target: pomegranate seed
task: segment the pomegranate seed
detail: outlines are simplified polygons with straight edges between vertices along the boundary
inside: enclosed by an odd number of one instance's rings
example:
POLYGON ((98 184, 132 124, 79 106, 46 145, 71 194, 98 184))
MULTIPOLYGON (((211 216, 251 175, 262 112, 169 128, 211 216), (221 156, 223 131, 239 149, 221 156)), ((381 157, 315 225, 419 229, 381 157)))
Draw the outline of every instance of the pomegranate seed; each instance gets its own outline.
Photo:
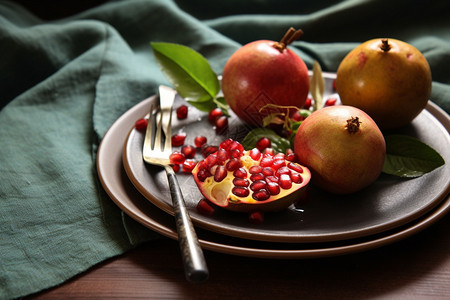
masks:
POLYGON ((253 160, 258 161, 261 157, 262 154, 261 153, 259 149, 255 148, 254 147, 251 151, 250 149, 249 155, 253 160))
POLYGON ((148 120, 144 118, 140 119, 135 122, 135 128, 138 130, 146 130, 148 124, 148 120))
POLYGON ((300 184, 303 180, 303 178, 302 178, 300 173, 294 171, 290 173, 290 177, 292 182, 298 184, 300 184))
POLYGON ((234 178, 233 180, 233 184, 236 186, 244 187, 248 187, 250 183, 247 179, 239 178, 234 178))
POLYGON ((278 183, 278 177, 274 176, 266 176, 265 178, 266 182, 271 182, 278 183))
POLYGON ((263 155, 267 157, 271 157, 274 156, 275 152, 274 152, 273 148, 266 148, 264 151, 263 155))
POLYGON ((292 116, 291 118, 295 121, 300 122, 298 121, 303 121, 305 119, 303 115, 301 115, 299 111, 296 111, 292 116))
POLYGON ((265 189, 261 189, 256 191, 252 194, 253 199, 258 200, 256 201, 261 201, 266 200, 270 197, 270 193, 265 189))
POLYGON ((183 145, 185 141, 186 135, 186 133, 180 133, 173 135, 171 138, 172 146, 176 147, 179 146, 183 145))
POLYGON ((247 170, 246 172, 245 168, 241 167, 239 168, 233 172, 233 174, 235 177, 242 178, 247 178, 247 170))
POLYGON ((183 164, 186 158, 184 154, 180 152, 176 151, 172 152, 169 157, 170 163, 175 164, 183 164))
POLYGON ((207 157, 206 157, 204 161, 207 163, 208 168, 210 168, 216 165, 220 164, 220 162, 216 155, 214 154, 212 154, 207 157))
POLYGON ((263 189, 265 189, 267 184, 264 180, 256 180, 258 181, 254 181, 250 186, 250 189, 253 191, 257 191, 263 189))
POLYGON ((242 156, 244 154, 238 149, 234 149, 230 150, 230 157, 234 158, 238 158, 242 156))
POLYGON ((280 187, 284 189, 290 189, 292 186, 292 182, 290 177, 289 174, 281 174, 279 178, 279 182, 278 182, 280 187))
POLYGON ((297 157, 295 153, 289 153, 288 155, 287 153, 285 159, 288 161, 292 162, 296 162, 298 161, 297 157))
POLYGON ((283 159, 278 159, 273 161, 272 167, 275 171, 277 170, 281 167, 286 166, 285 160, 283 159))
POLYGON ((182 106, 178 107, 176 111, 177 119, 186 119, 188 115, 188 107, 185 105, 180 105, 182 106))
POLYGON ((183 145, 181 149, 181 153, 183 153, 185 157, 189 159, 189 158, 193 158, 195 156, 196 150, 192 145, 183 145))
POLYGON ((252 174, 261 173, 262 171, 262 167, 260 166, 255 165, 249 168, 249 173, 252 174))
POLYGON ((290 169, 286 166, 282 166, 284 167, 281 167, 275 172, 276 176, 280 177, 283 174, 288 174, 289 176, 290 172, 290 169))
POLYGON ((283 153, 277 153, 277 154, 272 157, 276 160, 281 159, 285 160, 283 159, 285 159, 285 154, 283 153))
POLYGON ((181 168, 179 164, 171 164, 171 166, 175 173, 179 172, 180 168, 181 168))
POLYGON ((264 221, 264 213, 259 211, 256 211, 249 214, 249 219, 250 223, 258 225, 263 223, 264 221))
POLYGON ((335 91, 336 89, 336 79, 334 79, 332 83, 332 86, 335 91))
POLYGON ((221 182, 227 175, 228 174, 226 168, 225 170, 225 166, 221 165, 222 166, 217 166, 217 167, 214 174, 214 181, 217 182, 221 182))
POLYGON ((261 173, 254 173, 256 174, 252 174, 250 177, 251 182, 252 181, 263 180, 265 178, 263 174, 261 173))
POLYGON ((305 102, 303 106, 304 109, 309 109, 311 107, 312 103, 312 99, 308 97, 305 102))
POLYGON ((244 148, 239 142, 235 141, 233 141, 230 145, 229 143, 228 151, 232 151, 237 150, 240 152, 244 152, 245 149, 244 148))
POLYGON ((192 171, 196 165, 197 163, 197 161, 193 160, 185 160, 185 162, 183 164, 183 172, 186 173, 192 173, 192 171))
POLYGON ((226 150, 222 149, 219 149, 216 154, 218 158, 221 162, 225 162, 228 158, 228 154, 226 150))
POLYGON ((200 169, 197 174, 197 177, 199 181, 204 182, 206 179, 207 178, 211 176, 211 173, 206 169, 200 169))
POLYGON ((234 188, 233 186, 232 193, 235 195, 239 197, 247 197, 249 194, 250 193, 247 187, 235 186, 234 188))
POLYGON ((208 119, 211 124, 215 124, 216 119, 224 115, 221 109, 220 108, 216 108, 212 110, 211 110, 208 115, 208 119))
POLYGON ((303 169, 300 165, 290 162, 291 163, 287 163, 289 164, 287 165, 289 169, 293 170, 299 173, 303 173, 303 169))
POLYGON ((267 183, 267 189, 271 195, 275 195, 279 194, 281 190, 280 187, 277 182, 273 182, 269 181, 267 183))
POLYGON ((225 132, 228 128, 228 119, 226 116, 222 116, 218 118, 217 118, 215 122, 216 129, 216 133, 221 134, 225 132))
POLYGON ((337 100, 336 98, 329 98, 325 103, 324 107, 325 106, 332 106, 336 104, 337 100))
POLYGON ((262 151, 267 148, 271 147, 271 141, 267 137, 263 137, 259 139, 256 144, 256 148, 262 151))
POLYGON ((273 161, 272 157, 263 157, 260 162, 260 166, 264 168, 264 167, 268 167, 272 166, 273 162, 273 161))
POLYGON ((231 158, 226 164, 226 169, 229 171, 235 171, 241 167, 242 167, 242 164, 240 160, 236 158, 231 158))
POLYGON ((211 154, 212 154, 218 151, 218 147, 217 146, 207 145, 209 144, 204 144, 201 148, 201 152, 203 157, 205 157, 205 158, 211 154))
POLYGON ((265 176, 272 176, 274 174, 274 170, 273 169, 269 167, 266 167, 262 169, 262 174, 265 176))
POLYGON ((206 144, 207 140, 208 139, 204 136, 197 136, 196 138, 195 136, 194 142, 195 146, 200 148, 201 147, 205 144, 206 144))
POLYGON ((203 199, 202 199, 198 202, 197 207, 197 211, 202 214, 205 215, 213 215, 214 211, 215 213, 215 209, 207 200, 203 199))
POLYGON ((219 148, 221 148, 227 150, 228 150, 231 144, 235 142, 233 139, 229 138, 223 141, 219 144, 219 148))

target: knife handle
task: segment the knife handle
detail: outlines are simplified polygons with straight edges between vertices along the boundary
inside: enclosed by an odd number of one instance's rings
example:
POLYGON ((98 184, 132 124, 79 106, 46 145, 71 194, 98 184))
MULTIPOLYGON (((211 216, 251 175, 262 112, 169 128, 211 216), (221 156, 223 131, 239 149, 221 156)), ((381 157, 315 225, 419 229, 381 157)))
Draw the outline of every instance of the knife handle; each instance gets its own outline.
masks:
POLYGON ((191 282, 197 283, 205 281, 209 277, 209 273, 204 256, 203 252, 200 246, 195 230, 188 212, 186 206, 177 178, 172 168, 169 165, 166 169, 173 206, 174 214, 175 218, 179 244, 183 261, 186 278, 191 282))

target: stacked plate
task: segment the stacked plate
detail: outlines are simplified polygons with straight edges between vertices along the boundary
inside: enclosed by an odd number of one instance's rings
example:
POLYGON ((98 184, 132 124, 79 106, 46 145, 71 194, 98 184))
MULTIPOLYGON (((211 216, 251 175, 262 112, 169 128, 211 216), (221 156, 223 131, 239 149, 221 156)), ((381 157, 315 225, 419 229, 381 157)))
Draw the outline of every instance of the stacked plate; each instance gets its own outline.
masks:
MULTIPOLYGON (((194 182, 191 174, 178 173, 178 178, 192 219, 197 228, 201 246, 205 249, 225 253, 245 256, 273 258, 307 258, 349 254, 382 246, 410 236, 434 223, 450 210, 450 134, 450 117, 430 101, 424 111, 408 126, 392 133, 404 134, 415 137, 428 144, 439 152, 447 163, 439 168, 419 178, 403 179, 383 174, 369 187, 355 194, 342 196, 331 195, 310 185, 308 200, 294 204, 283 212, 266 213, 264 224, 252 225, 245 214, 218 209, 211 217, 197 213, 196 206, 202 196, 194 182)), ((164 170, 145 164, 142 159, 142 145, 144 133, 134 129, 135 121, 147 115, 151 103, 158 100, 157 96, 153 96, 132 107, 113 124, 104 137, 98 151, 97 168, 102 185, 113 201, 127 214, 137 221, 151 229, 173 239, 177 237, 166 176, 164 170)), ((186 144, 193 144, 194 136, 205 135, 209 144, 216 144, 228 137, 240 140, 248 131, 248 127, 232 115, 226 135, 217 135, 207 119, 207 115, 192 108, 187 119, 173 121, 173 133, 186 132, 186 144)), ((325 98, 338 96, 333 89, 334 74, 323 74, 326 81, 325 98)), ((174 108, 184 103, 182 98, 177 97, 174 108)), ((196 159, 201 159, 199 152, 196 159)))

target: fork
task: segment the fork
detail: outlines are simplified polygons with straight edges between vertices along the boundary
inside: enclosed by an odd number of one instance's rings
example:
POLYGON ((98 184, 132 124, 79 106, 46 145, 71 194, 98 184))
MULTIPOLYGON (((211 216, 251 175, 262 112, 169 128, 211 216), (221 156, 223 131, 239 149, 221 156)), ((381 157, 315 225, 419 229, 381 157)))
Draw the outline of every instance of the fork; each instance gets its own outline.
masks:
POLYGON ((187 210, 183 195, 175 173, 171 166, 169 157, 172 152, 171 137, 171 131, 172 109, 176 91, 169 87, 159 85, 160 107, 159 119, 156 122, 156 130, 154 130, 154 122, 157 117, 154 113, 157 107, 154 103, 151 104, 150 113, 143 146, 143 158, 146 163, 159 166, 164 167, 167 175, 169 185, 179 242, 186 278, 192 282, 200 282, 204 281, 209 277, 209 273, 202 250, 199 243, 195 230, 187 210), (162 147, 162 129, 165 134, 164 148, 162 147))

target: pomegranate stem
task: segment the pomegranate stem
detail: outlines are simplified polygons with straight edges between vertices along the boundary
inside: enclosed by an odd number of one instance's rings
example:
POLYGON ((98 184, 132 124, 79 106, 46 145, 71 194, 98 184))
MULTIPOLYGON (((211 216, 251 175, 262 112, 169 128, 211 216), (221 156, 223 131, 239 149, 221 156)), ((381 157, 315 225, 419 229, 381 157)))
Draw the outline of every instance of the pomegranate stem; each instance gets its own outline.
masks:
POLYGON ((303 34, 303 32, 301 29, 297 30, 296 30, 292 27, 290 27, 283 37, 279 42, 274 43, 273 46, 275 48, 281 52, 290 44, 294 41, 299 39, 303 34))
POLYGON ((381 40, 382 44, 380 47, 381 50, 385 52, 388 52, 391 48, 391 46, 390 46, 387 38, 381 40))

